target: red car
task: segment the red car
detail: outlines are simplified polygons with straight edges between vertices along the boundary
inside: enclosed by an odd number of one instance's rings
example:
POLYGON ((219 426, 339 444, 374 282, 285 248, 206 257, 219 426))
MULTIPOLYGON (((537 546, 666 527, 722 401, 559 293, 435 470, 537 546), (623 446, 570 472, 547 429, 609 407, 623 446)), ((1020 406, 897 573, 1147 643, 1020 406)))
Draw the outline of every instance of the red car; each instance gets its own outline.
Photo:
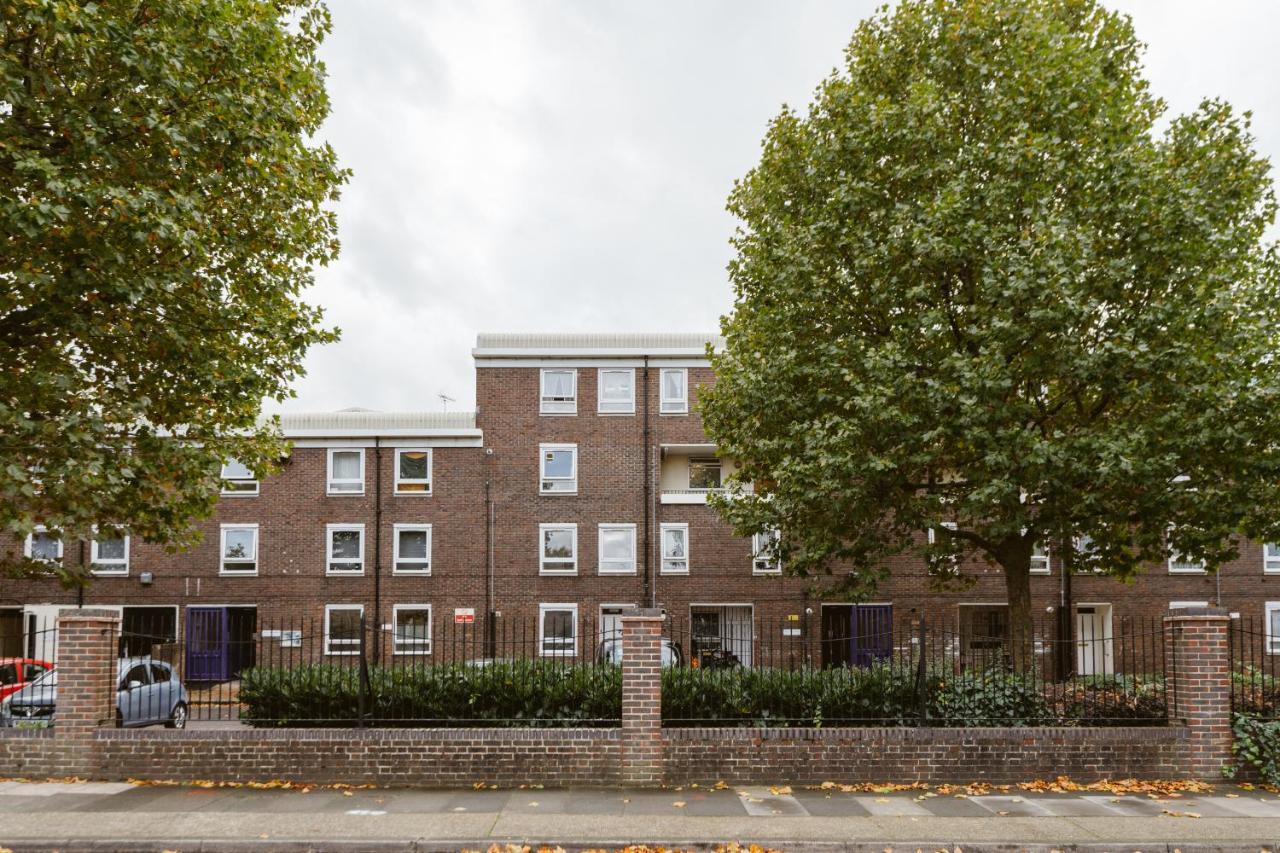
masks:
POLYGON ((0 700, 20 690, 29 683, 53 668, 53 664, 42 660, 27 658, 0 658, 0 700))

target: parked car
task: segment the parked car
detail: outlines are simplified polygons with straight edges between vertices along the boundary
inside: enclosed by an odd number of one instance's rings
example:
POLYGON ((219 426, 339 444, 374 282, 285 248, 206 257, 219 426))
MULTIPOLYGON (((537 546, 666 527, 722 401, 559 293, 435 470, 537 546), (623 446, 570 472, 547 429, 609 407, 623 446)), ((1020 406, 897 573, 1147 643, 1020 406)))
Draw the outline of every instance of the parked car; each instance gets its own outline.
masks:
MULTIPOLYGON (((609 637, 602 641, 597 650, 597 663, 621 664, 623 655, 622 642, 620 637, 609 637)), ((661 664, 663 668, 682 665, 684 657, 682 649, 678 643, 673 643, 668 637, 663 637, 661 641, 661 664)))
MULTIPOLYGON (((188 716, 189 700, 187 692, 170 663, 144 658, 132 657, 119 660, 117 670, 116 726, 132 727, 163 724, 170 728, 185 728, 188 716)), ((0 727, 41 727, 53 725, 57 690, 57 670, 49 670, 43 676, 14 693, 0 710, 0 727)))
POLYGON ((53 668, 53 664, 47 661, 30 658, 18 657, 0 658, 0 701, 11 695, 37 679, 53 668))

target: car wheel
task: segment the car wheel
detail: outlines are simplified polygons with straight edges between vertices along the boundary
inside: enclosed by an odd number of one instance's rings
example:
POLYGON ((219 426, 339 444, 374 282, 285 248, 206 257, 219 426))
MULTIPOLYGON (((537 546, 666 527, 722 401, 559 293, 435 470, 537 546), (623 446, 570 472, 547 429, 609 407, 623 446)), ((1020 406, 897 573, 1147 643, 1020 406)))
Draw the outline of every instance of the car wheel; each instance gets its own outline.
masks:
POLYGON ((174 706, 169 719, 166 725, 167 728, 176 729, 184 729, 188 718, 188 709, 185 703, 180 702, 174 706))

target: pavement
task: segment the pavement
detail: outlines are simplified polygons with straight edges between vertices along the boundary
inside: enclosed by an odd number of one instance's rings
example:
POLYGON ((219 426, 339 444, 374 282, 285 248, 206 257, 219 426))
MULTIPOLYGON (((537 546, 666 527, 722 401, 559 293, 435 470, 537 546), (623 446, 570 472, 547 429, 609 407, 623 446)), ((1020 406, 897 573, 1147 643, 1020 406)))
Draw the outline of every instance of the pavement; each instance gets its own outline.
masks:
POLYGON ((0 851, 254 851, 260 853, 328 850, 332 853, 473 850, 511 843, 597 849, 639 844, 707 850, 731 841, 802 853, 943 851, 967 853, 986 850, 1179 851, 1280 851, 1280 795, 1222 784, 1207 793, 1155 798, 1135 794, 997 792, 972 795, 915 791, 879 794, 793 787, 733 786, 723 790, 692 788, 661 790, 581 789, 564 790, 278 789, 78 782, 0 782, 0 851))

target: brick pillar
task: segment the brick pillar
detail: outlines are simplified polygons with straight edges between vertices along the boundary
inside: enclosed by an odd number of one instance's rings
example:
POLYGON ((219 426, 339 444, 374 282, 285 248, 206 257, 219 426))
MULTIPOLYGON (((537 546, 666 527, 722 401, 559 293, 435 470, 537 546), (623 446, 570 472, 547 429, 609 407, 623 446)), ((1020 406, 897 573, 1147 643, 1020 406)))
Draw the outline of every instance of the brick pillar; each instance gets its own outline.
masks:
POLYGON ((661 724, 661 641, 664 618, 660 610, 639 609, 621 615, 622 638, 621 780, 625 785, 655 786, 661 783, 663 772, 663 748, 661 724))
POLYGON ((1189 737, 1184 766, 1189 777, 1207 780, 1220 779, 1222 768, 1232 762, 1231 750, 1232 746, 1229 637, 1230 618, 1226 611, 1219 608, 1190 608, 1170 612, 1164 620, 1168 645, 1167 665, 1167 689, 1173 717, 1181 719, 1188 728, 1189 737))
POLYGON ((54 733, 61 763, 69 774, 91 776, 100 772, 96 729, 114 723, 115 710, 117 653, 116 648, 120 624, 119 614, 108 610, 81 609, 66 611, 57 618, 56 668, 58 681, 54 733))

